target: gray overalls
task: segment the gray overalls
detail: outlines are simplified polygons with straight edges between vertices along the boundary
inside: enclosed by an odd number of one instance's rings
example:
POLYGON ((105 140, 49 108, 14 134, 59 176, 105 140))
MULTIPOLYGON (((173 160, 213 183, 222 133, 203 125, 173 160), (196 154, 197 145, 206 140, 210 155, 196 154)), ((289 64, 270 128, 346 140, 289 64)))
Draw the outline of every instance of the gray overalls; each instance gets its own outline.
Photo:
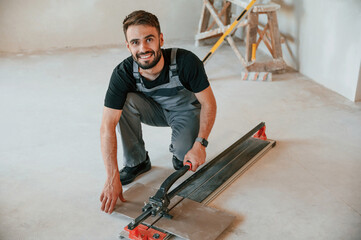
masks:
POLYGON ((138 165, 146 159, 146 152, 142 135, 141 122, 153 126, 170 126, 172 130, 171 143, 169 149, 179 160, 183 161, 185 154, 192 148, 194 141, 198 134, 199 128, 200 105, 193 92, 186 89, 181 83, 177 72, 176 55, 177 49, 172 49, 171 54, 171 63, 169 67, 169 82, 150 89, 145 88, 143 81, 147 81, 140 76, 138 64, 134 61, 133 66, 133 75, 136 81, 137 92, 128 93, 119 123, 119 128, 122 141, 124 158, 124 166, 132 167, 138 165))

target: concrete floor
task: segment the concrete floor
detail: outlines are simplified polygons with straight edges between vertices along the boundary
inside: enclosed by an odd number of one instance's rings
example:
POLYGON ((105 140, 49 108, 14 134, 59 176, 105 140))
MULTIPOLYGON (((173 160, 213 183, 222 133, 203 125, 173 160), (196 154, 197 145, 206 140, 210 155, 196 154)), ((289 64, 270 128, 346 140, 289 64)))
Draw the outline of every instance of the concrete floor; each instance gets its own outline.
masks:
MULTIPOLYGON (((334 239, 361 240, 361 103, 353 103, 296 72, 273 76, 273 82, 250 82, 240 80, 241 66, 229 46, 223 46, 207 64, 206 69, 218 103, 217 120, 209 140, 207 160, 212 159, 261 121, 266 122, 268 137, 277 141, 276 147, 272 149, 216 199, 210 205, 237 215, 237 219, 224 233, 220 239, 228 240, 235 239, 253 240, 268 239, 334 239)), ((105 171, 100 151, 99 132, 104 96, 112 70, 129 52, 125 49, 98 49, 94 48, 22 55, 4 55, 0 57, 0 134, 0 239, 60 239, 117 239, 117 235, 129 221, 101 212, 99 198, 105 179, 105 171)), ((172 172, 171 155, 168 151, 170 129, 144 126, 144 136, 153 166, 149 173, 136 181, 156 187, 172 172)), ((211 47, 195 48, 192 42, 182 42, 169 45, 191 49, 202 59, 211 47)))

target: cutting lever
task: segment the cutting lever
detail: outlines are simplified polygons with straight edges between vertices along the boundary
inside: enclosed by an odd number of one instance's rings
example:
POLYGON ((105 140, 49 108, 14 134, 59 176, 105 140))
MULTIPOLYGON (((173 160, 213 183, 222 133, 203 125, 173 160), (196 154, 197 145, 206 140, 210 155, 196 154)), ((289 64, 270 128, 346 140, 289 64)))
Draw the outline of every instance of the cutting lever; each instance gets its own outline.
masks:
POLYGON ((192 168, 192 163, 188 160, 183 167, 169 176, 162 184, 158 191, 157 191, 155 195, 149 198, 149 202, 142 208, 143 213, 135 219, 130 223, 128 225, 128 229, 132 230, 136 227, 147 218, 152 215, 153 216, 159 215, 168 218, 172 218, 172 216, 168 213, 169 211, 168 207, 170 203, 170 199, 175 196, 175 193, 170 196, 168 195, 168 191, 175 182, 189 170, 192 168))

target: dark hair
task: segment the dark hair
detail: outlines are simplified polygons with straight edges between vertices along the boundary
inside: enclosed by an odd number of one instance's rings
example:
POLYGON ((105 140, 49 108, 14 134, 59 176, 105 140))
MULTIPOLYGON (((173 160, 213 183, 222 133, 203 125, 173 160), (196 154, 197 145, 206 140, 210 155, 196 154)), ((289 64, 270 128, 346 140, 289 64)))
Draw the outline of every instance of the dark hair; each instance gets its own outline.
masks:
POLYGON ((123 29, 125 37, 127 38, 126 33, 129 26, 134 25, 146 25, 151 26, 156 28, 159 34, 161 33, 160 26, 158 19, 156 16, 150 13, 143 10, 138 10, 131 13, 127 16, 126 17, 123 22, 123 29))

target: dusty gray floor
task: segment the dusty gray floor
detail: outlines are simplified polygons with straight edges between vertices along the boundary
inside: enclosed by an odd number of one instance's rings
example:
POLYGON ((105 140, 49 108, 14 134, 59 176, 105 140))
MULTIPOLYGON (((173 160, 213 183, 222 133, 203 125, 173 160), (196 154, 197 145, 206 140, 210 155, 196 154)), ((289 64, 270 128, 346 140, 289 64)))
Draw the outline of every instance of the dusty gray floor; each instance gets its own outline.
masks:
MULTIPOLYGON (((361 104, 351 102, 319 85, 298 73, 288 73, 272 77, 274 82, 249 82, 240 80, 241 66, 228 46, 223 46, 209 62, 206 67, 218 104, 217 120, 210 138, 207 160, 214 157, 260 122, 266 121, 268 137, 277 141, 277 146, 271 150, 215 200, 210 205, 237 215, 237 219, 220 239, 243 239, 248 240, 277 239, 361 239, 361 104)), ((112 70, 128 53, 126 49, 85 49, 25 55, 0 56, 0 131, 1 135, 0 150, 0 239, 117 239, 117 235, 129 221, 100 212, 99 198, 105 179, 105 172, 100 152, 99 131, 104 96, 112 70)), ((156 187, 172 172, 171 156, 168 152, 170 130, 166 128, 155 128, 144 126, 144 136, 153 166, 151 172, 136 181, 156 187)), ((195 48, 191 42, 171 45, 193 50, 200 58, 204 57, 210 47, 195 48)))

